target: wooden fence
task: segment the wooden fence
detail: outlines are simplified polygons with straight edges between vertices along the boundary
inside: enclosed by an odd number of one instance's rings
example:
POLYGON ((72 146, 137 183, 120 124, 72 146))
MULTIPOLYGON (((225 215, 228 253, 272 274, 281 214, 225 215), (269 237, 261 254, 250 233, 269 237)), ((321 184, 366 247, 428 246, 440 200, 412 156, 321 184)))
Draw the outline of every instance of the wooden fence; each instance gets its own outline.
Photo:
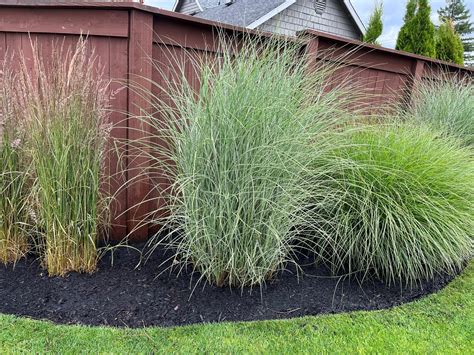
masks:
MULTIPOLYGON (((139 83, 143 88, 153 91, 153 95, 162 95, 146 78, 150 78, 157 83, 163 82, 166 71, 174 65, 169 59, 170 52, 178 55, 186 50, 192 50, 199 56, 215 55, 217 48, 217 31, 230 31, 240 33, 242 29, 215 23, 135 3, 47 3, 39 6, 33 1, 9 1, 4 3, 0 0, 0 59, 8 52, 22 49, 26 56, 31 54, 30 38, 37 41, 46 55, 55 41, 64 41, 71 44, 75 43, 81 34, 88 34, 88 43, 96 52, 108 78, 114 80, 111 89, 115 93, 112 101, 113 111, 111 119, 116 125, 112 132, 112 137, 124 140, 140 138, 144 133, 139 130, 140 122, 136 119, 129 117, 139 113, 140 107, 146 108, 148 99, 123 86, 119 81, 139 83), (156 70, 150 58, 159 66, 161 70, 156 70)), ((398 51, 377 47, 314 31, 308 31, 304 34, 310 37, 307 47, 311 60, 322 60, 327 48, 342 53, 353 53, 346 57, 347 65, 344 69, 368 93, 376 94, 376 99, 369 103, 375 107, 387 102, 399 101, 406 98, 416 81, 434 75, 441 70, 474 74, 469 69, 398 51)), ((117 176, 109 188, 115 193, 121 185, 127 186, 118 193, 113 206, 114 219, 111 237, 117 241, 133 230, 132 240, 144 240, 151 234, 148 226, 136 228, 139 219, 153 208, 152 203, 139 203, 152 195, 157 198, 157 190, 152 191, 148 183, 137 178, 139 171, 136 167, 147 165, 146 161, 129 157, 126 163, 125 173, 121 174, 116 154, 110 154, 106 174, 117 176)), ((196 74, 191 68, 185 72, 189 79, 196 81, 196 74)))

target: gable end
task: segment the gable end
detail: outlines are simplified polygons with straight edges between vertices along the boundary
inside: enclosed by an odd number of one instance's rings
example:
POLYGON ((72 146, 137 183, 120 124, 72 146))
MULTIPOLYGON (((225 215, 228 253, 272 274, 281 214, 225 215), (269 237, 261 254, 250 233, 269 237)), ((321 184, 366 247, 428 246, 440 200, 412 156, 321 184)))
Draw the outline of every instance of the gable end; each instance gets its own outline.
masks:
POLYGON ((324 7, 316 6, 322 2, 319 0, 297 0, 296 2, 268 20, 260 24, 257 28, 263 31, 278 33, 290 36, 295 36, 297 32, 307 29, 315 30, 347 38, 360 40, 363 32, 357 22, 359 19, 355 12, 351 12, 349 6, 353 9, 348 0, 328 0, 324 1, 324 7))
POLYGON ((200 0, 176 0, 173 9, 174 12, 183 13, 183 14, 192 15, 203 11, 203 9, 199 1, 200 0))

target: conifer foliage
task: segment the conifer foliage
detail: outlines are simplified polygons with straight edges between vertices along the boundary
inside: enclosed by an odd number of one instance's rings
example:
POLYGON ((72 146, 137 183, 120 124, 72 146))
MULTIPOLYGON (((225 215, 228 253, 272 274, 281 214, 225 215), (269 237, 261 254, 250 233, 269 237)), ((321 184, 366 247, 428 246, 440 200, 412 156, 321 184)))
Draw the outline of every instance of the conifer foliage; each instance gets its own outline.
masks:
POLYGON ((447 21, 440 26, 437 33, 436 44, 436 58, 441 60, 463 65, 464 61, 463 54, 464 56, 464 49, 463 44, 460 37, 458 33, 456 33, 454 25, 452 21, 448 19, 447 21))
POLYGON ((399 50, 412 51, 412 43, 410 29, 410 25, 412 21, 415 16, 417 7, 417 0, 408 0, 406 7, 406 12, 404 18, 404 22, 399 32, 396 44, 396 49, 399 50))
POLYGON ((383 10, 383 3, 377 3, 373 12, 370 18, 368 28, 364 36, 363 41, 367 43, 380 45, 377 41, 383 31, 383 24, 382 20, 383 10))
POLYGON ((449 20, 454 24, 454 28, 461 38, 464 50, 464 60, 470 62, 474 61, 474 36, 471 35, 474 31, 474 24, 471 20, 471 16, 470 11, 466 7, 464 0, 446 0, 446 6, 438 10, 438 15, 442 24, 449 20))
POLYGON ((435 28, 430 18, 431 12, 431 8, 428 0, 408 0, 406 14, 404 18, 404 24, 399 33, 397 40, 396 49, 430 57, 435 57, 436 44, 435 37, 435 28))

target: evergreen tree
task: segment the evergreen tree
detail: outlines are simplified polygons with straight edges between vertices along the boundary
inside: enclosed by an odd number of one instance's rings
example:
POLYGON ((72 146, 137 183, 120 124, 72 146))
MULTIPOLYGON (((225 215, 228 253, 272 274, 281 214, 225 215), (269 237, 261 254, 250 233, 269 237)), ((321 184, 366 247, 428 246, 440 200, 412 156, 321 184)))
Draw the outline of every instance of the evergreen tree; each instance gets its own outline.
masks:
POLYGON ((436 44, 436 58, 446 61, 455 63, 460 65, 464 65, 464 57, 463 59, 464 51, 463 44, 459 35, 455 30, 455 27, 452 21, 448 19, 440 26, 437 33, 436 44))
POLYGON ((413 52, 411 35, 410 28, 411 22, 415 16, 417 7, 417 0, 408 0, 406 7, 406 12, 404 18, 404 23, 399 32, 396 44, 396 50, 404 50, 408 52, 413 52))
POLYGON ((407 6, 407 12, 405 16, 405 22, 399 34, 397 41, 396 49, 407 51, 412 53, 431 57, 435 57, 435 49, 436 45, 435 38, 435 28, 430 18, 431 10, 428 0, 409 0, 407 6))
POLYGON ((383 10, 383 3, 377 3, 373 12, 370 18, 368 28, 364 36, 363 41, 367 43, 380 45, 377 41, 383 31, 383 24, 382 20, 383 10))
POLYGON ((446 0, 446 6, 438 10, 440 20, 443 24, 447 20, 451 20, 454 24, 456 32, 460 35, 464 49, 464 57, 465 61, 474 61, 474 39, 471 35, 474 31, 474 25, 471 21, 471 16, 470 11, 466 7, 464 0, 446 0))
POLYGON ((417 8, 417 0, 408 0, 406 13, 404 17, 404 22, 406 23, 413 19, 415 16, 417 8))
POLYGON ((418 0, 418 9, 416 14, 413 20, 414 25, 413 29, 413 33, 415 41, 414 49, 415 48, 414 53, 431 57, 435 57, 435 38, 436 34, 435 27, 431 20, 431 7, 428 0, 418 0))

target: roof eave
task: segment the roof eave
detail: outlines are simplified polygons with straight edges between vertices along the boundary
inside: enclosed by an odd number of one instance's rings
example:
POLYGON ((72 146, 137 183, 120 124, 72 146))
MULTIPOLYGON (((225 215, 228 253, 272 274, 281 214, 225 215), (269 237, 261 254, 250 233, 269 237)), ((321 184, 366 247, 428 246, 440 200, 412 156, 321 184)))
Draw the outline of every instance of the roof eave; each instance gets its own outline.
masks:
POLYGON ((246 26, 246 28, 250 29, 254 29, 266 22, 292 5, 297 1, 295 0, 286 0, 285 2, 263 16, 246 26))
POLYGON ((362 35, 364 35, 366 31, 366 30, 365 26, 354 7, 350 0, 342 0, 343 3, 346 7, 357 26, 362 35))
POLYGON ((172 9, 173 12, 176 12, 177 8, 181 1, 182 0, 175 0, 175 2, 172 9))
MULTIPOLYGON (((175 0, 175 2, 172 9, 173 12, 176 12, 177 9, 180 4, 184 0, 175 0)), ((201 12, 203 11, 203 9, 199 1, 200 0, 195 0, 201 12)))

